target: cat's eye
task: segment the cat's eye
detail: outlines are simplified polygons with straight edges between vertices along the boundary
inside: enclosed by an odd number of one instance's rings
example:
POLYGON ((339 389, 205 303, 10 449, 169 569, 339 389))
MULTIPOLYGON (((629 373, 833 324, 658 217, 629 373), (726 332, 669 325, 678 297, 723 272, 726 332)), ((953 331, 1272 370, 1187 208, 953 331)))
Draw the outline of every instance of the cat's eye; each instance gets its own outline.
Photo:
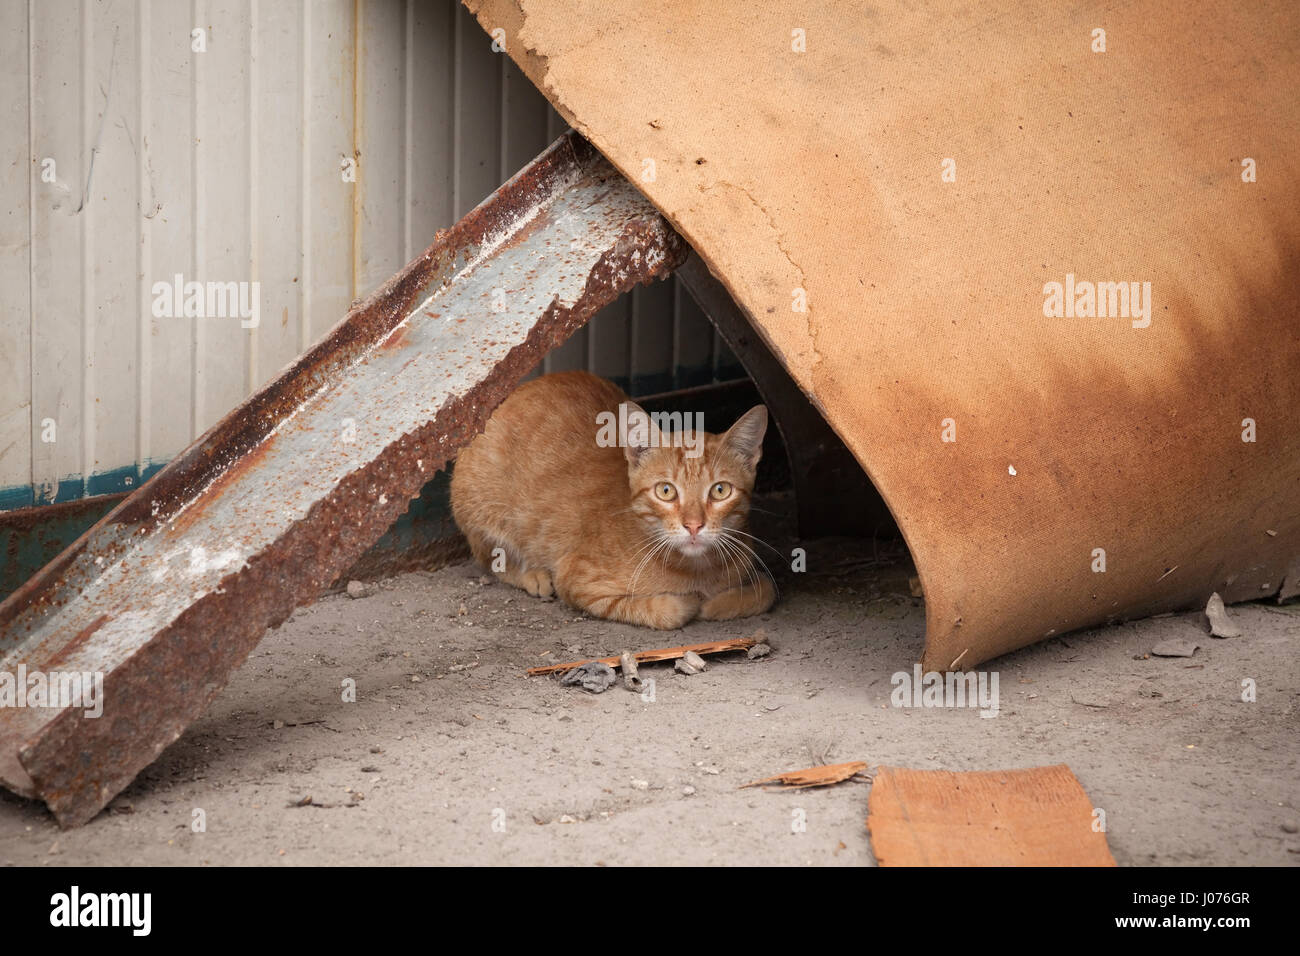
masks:
POLYGON ((732 493, 732 485, 727 482, 716 482, 710 490, 710 497, 717 502, 725 499, 732 493))
POLYGON ((670 482, 661 482, 655 486, 655 493, 658 498, 663 501, 671 501, 676 497, 677 493, 676 489, 670 482))

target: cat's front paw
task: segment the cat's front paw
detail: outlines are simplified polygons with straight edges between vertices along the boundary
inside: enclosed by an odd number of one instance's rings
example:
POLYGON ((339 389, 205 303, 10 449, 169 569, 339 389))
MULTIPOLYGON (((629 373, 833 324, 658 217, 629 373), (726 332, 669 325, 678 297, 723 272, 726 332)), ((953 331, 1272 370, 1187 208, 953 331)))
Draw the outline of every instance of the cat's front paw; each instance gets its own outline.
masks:
POLYGON ((524 590, 531 595, 546 600, 552 600, 555 595, 553 581, 550 572, 544 569, 530 569, 522 573, 522 585, 524 590))
POLYGON ((705 620, 726 620, 759 614, 769 610, 775 599, 775 588, 766 578, 760 577, 755 584, 730 589, 720 592, 703 603, 698 616, 705 620))
POLYGON ((700 600, 696 595, 670 594, 651 595, 644 599, 643 612, 644 618, 640 623, 653 628, 667 630, 682 628, 700 613, 700 600))

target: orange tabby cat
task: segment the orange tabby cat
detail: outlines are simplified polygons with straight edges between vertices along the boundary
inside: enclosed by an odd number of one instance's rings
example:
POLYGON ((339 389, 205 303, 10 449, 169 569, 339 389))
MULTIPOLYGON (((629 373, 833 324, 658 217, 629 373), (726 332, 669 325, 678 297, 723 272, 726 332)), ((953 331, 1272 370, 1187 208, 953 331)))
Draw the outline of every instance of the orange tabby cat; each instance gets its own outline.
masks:
POLYGON ((616 385, 586 372, 566 372, 539 377, 521 386, 494 412, 483 433, 461 452, 452 475, 451 494, 454 517, 478 561, 505 581, 543 599, 556 595, 572 606, 604 618, 661 629, 679 628, 693 619, 722 620, 765 612, 776 597, 772 582, 756 568, 744 529, 768 415, 764 405, 751 409, 723 435, 659 431, 616 385), (645 428, 628 428, 616 442, 598 440, 603 412, 617 416, 623 402, 627 420, 644 422, 645 428))

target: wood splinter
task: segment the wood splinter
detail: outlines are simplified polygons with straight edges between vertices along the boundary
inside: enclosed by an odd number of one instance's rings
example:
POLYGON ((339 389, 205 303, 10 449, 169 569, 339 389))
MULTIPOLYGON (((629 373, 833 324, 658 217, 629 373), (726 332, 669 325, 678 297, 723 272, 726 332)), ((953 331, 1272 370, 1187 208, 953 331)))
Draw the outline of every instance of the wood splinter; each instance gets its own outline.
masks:
POLYGON ((788 772, 742 785, 739 789, 767 785, 775 789, 799 789, 832 785, 848 780, 867 771, 869 763, 862 761, 853 761, 837 764, 820 766, 788 772))

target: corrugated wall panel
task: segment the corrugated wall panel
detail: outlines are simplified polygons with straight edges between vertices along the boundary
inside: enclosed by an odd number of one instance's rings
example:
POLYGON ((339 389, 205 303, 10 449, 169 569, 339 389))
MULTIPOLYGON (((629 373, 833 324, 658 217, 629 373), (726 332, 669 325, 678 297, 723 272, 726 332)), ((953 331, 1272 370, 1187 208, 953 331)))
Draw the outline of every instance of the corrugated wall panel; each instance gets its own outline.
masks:
POLYGON ((254 108, 252 156, 252 247, 250 261, 251 279, 260 283, 260 323, 250 331, 250 381, 254 389, 269 381, 300 353, 302 315, 299 267, 303 219, 302 169, 305 62, 300 34, 307 0, 254 0, 252 79, 251 92, 254 108))
POLYGON ((453 125, 455 85, 455 26, 460 6, 446 3, 418 3, 409 1, 405 4, 409 38, 406 48, 406 111, 404 119, 409 147, 406 153, 406 177, 409 199, 406 218, 404 260, 409 261, 426 248, 437 230, 455 221, 453 193, 454 185, 454 152, 453 125))
POLYGON ((30 211, 33 185, 39 179, 39 168, 29 158, 28 13, 25 5, 11 3, 0 6, 0 126, 5 132, 0 141, 0 394, 4 399, 0 406, 0 510, 32 505, 31 479, 33 431, 31 365, 30 211))
POLYGON ((195 76, 192 70, 190 32, 195 23, 190 3, 154 0, 142 6, 140 48, 143 54, 139 126, 142 130, 140 155, 141 205, 135 215, 140 234, 140 281, 144 305, 141 318, 146 333, 141 340, 139 425, 141 473, 145 478, 189 444, 193 433, 195 356, 193 322, 180 315, 153 315, 154 283, 173 283, 177 275, 187 278, 195 275, 193 215, 194 201, 195 76))
MULTIPOLYGON (((320 337, 356 299, 372 290, 561 133, 566 125, 464 10, 452 0, 36 0, 0 5, 0 116, 5 122, 0 154, 0 510, 132 488, 320 337), (171 288, 180 283, 259 283, 258 325, 242 328, 240 318, 186 314, 184 299, 155 310, 156 282, 171 288), (53 161, 54 181, 40 178, 46 159, 53 161)), ((732 376, 737 368, 692 300, 673 283, 639 289, 604 311, 546 359, 542 369, 590 368, 642 393, 732 376)))
MULTIPOLYGON (((209 283, 250 282, 252 251, 253 162, 252 35, 253 16, 249 0, 195 0, 196 23, 207 32, 207 51, 192 57, 196 91, 194 153, 196 189, 194 193, 193 240, 196 254, 193 281, 209 283)), ((250 335, 237 318, 206 315, 194 319, 194 435, 202 434, 250 392, 249 370, 250 335)))
POLYGON ((85 61, 83 4, 77 0, 49 0, 30 6, 30 120, 32 161, 28 174, 36 176, 31 213, 31 397, 33 428, 30 438, 32 473, 30 479, 37 504, 73 499, 84 495, 83 435, 87 322, 83 291, 93 275, 93 264, 85 259, 83 228, 90 155, 85 133, 90 105, 87 89, 92 66, 85 61), (52 171, 48 181, 38 174, 43 168, 52 171))
POLYGON ((140 297, 140 231, 123 227, 135 223, 140 202, 139 189, 140 110, 141 94, 140 6, 135 4, 100 4, 83 0, 82 11, 85 91, 83 105, 90 156, 85 207, 80 215, 85 263, 90 266, 83 275, 83 315, 87 329, 83 387, 84 414, 82 471, 87 495, 104 494, 133 488, 138 478, 138 423, 141 387, 139 369, 141 315, 147 305, 140 297))
POLYGON ((353 0, 311 0, 304 5, 300 40, 303 52, 304 76, 302 95, 306 117, 300 150, 301 227, 300 263, 297 272, 302 323, 299 352, 303 351, 343 317, 355 295, 353 269, 355 184, 345 180, 345 162, 356 162, 355 115, 356 10, 353 0))

